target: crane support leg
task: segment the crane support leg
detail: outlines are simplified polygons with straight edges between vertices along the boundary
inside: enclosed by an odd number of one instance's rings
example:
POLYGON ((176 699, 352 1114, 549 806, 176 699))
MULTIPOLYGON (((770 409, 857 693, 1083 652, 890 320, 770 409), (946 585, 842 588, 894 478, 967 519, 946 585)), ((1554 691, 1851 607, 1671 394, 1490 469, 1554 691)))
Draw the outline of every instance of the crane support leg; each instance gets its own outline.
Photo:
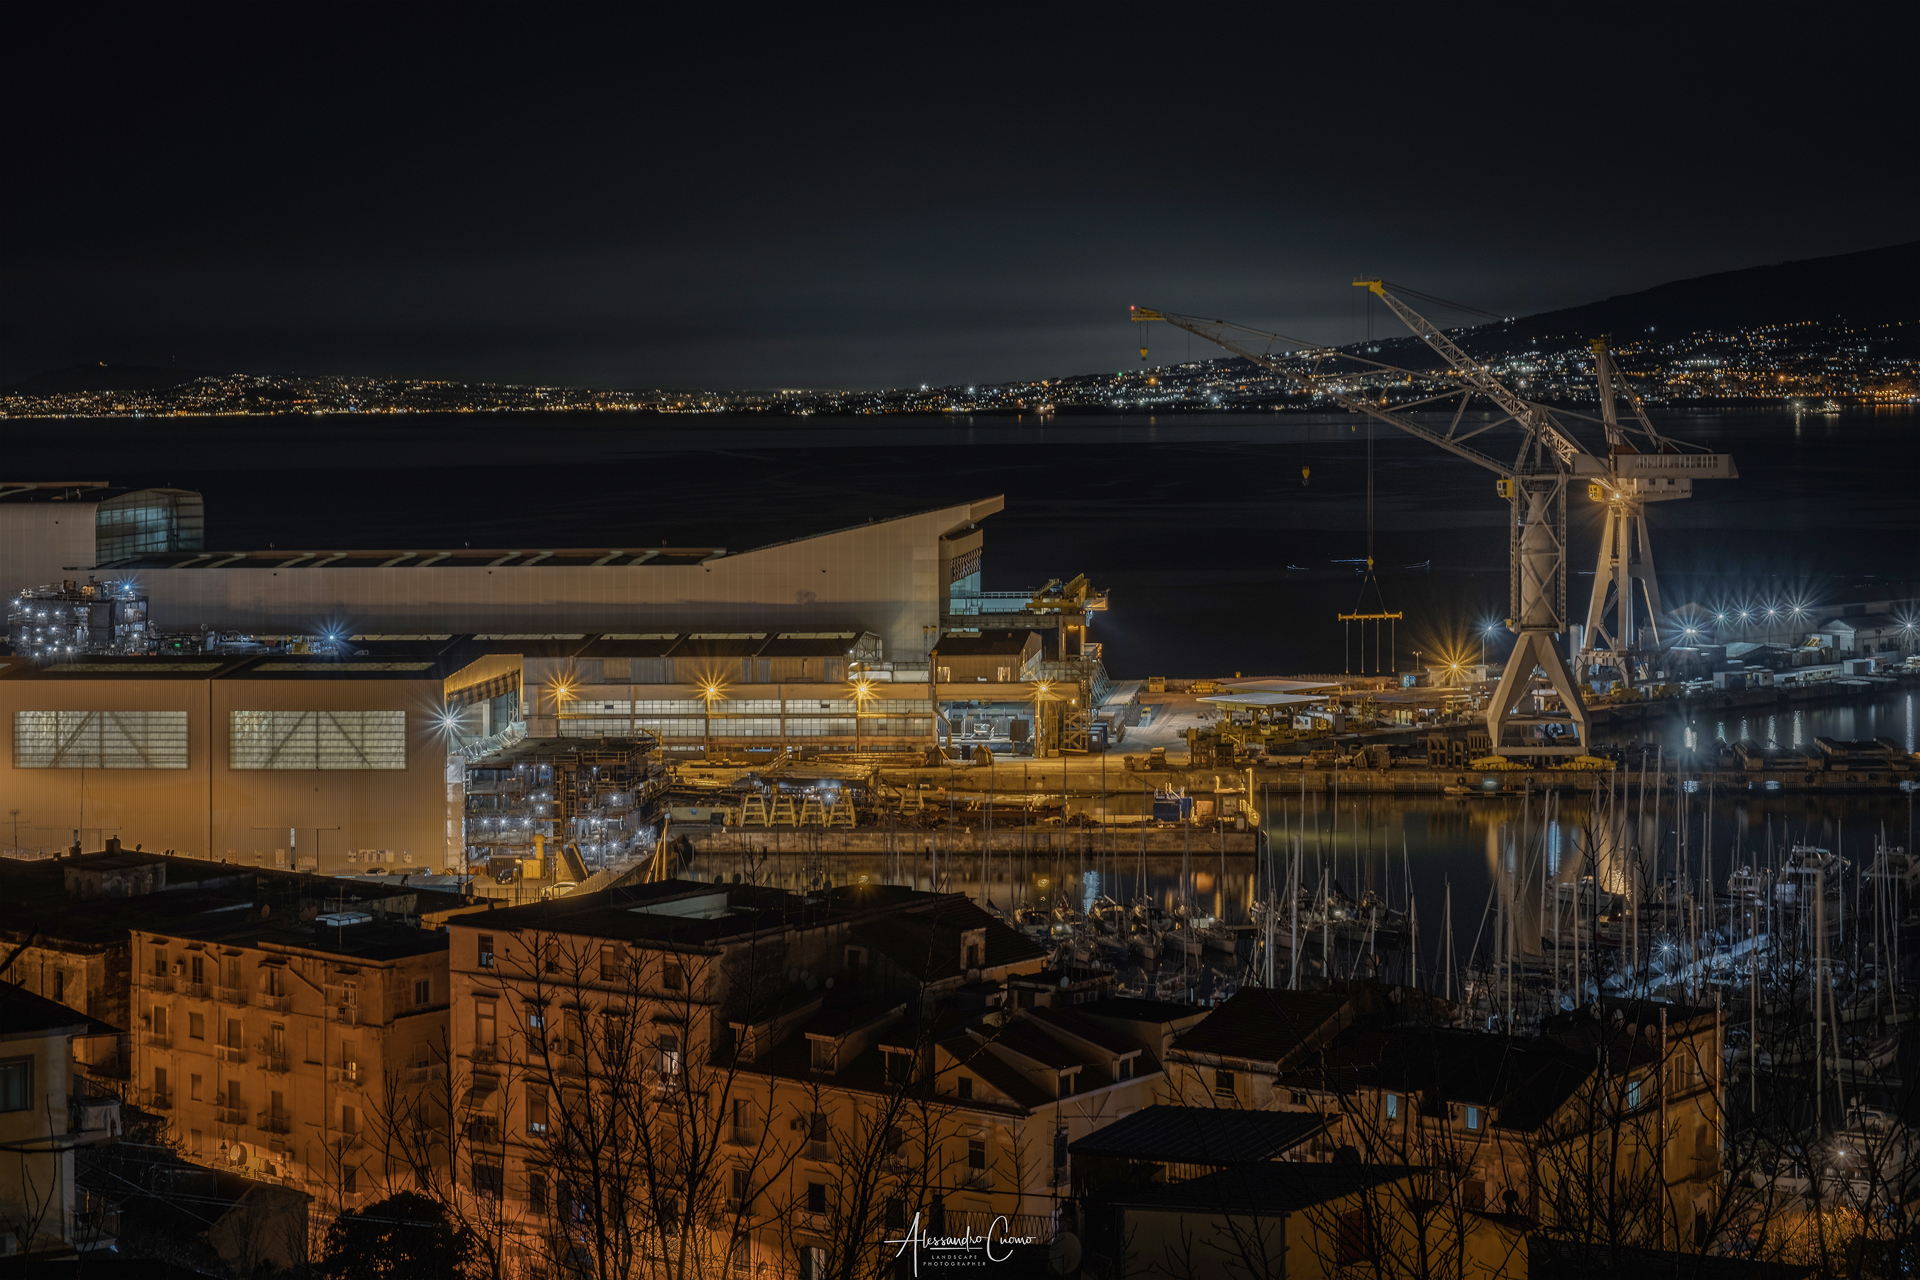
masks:
POLYGON ((1557 643, 1554 632, 1523 628, 1488 709, 1488 733, 1496 755, 1577 755, 1587 751, 1588 723, 1583 701, 1557 643), (1516 709, 1516 705, 1528 696, 1536 669, 1544 673, 1566 710, 1566 715, 1540 715, 1529 709, 1516 709), (1557 726, 1558 733, 1548 733, 1548 726, 1557 726))
POLYGON ((1513 628, 1519 637, 1488 710, 1489 737, 1496 755, 1576 755, 1587 750, 1587 721, 1583 700, 1556 636, 1564 629, 1566 566, 1565 511, 1566 476, 1563 472, 1515 477, 1508 490, 1512 503, 1513 628), (1565 708, 1561 715, 1547 715, 1528 710, 1516 713, 1515 705, 1528 697, 1536 668, 1544 672, 1565 708))

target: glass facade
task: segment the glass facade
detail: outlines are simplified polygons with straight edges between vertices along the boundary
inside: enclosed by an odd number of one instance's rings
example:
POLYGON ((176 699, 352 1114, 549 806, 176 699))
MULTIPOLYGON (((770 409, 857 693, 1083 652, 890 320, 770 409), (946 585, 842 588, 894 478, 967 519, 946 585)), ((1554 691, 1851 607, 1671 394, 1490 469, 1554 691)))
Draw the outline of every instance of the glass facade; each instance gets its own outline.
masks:
POLYGON ((125 494, 101 502, 96 511, 95 546, 97 563, 104 564, 127 557, 159 552, 203 550, 204 507, 201 495, 189 491, 154 489, 125 494))

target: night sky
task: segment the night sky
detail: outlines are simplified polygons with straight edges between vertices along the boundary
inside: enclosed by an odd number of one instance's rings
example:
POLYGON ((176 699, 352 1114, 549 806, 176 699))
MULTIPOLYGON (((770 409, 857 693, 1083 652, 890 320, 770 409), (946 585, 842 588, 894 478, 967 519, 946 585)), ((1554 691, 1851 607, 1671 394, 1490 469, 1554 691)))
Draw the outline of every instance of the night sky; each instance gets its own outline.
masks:
POLYGON ((1221 315, 1333 342, 1361 337, 1350 277, 1375 273, 1509 315, 1587 301, 1688 275, 1890 244, 1916 236, 1911 11, 1901 7, 1349 5, 1293 6, 696 7, 423 6, 17 6, 10 15, 0 292, 0 383, 80 360, 173 364, 183 369, 358 374, 619 386, 818 387, 985 381, 1115 369, 1134 361, 1129 302, 1221 315))

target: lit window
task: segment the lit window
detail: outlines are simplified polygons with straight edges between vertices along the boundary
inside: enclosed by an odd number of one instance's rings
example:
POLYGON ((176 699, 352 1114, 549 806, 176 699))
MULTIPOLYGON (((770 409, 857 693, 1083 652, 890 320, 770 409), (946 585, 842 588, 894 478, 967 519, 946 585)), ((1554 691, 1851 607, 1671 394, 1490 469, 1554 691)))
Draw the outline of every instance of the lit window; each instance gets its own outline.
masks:
POLYGON ((1399 1099, 1397 1094, 1389 1093, 1385 1095, 1385 1113, 1387 1120, 1397 1119, 1399 1108, 1399 1099))
POLYGON ((1465 1117, 1466 1127, 1470 1130, 1478 1131, 1481 1127, 1482 1116, 1480 1107, 1468 1105, 1465 1109, 1465 1117))
POLYGON ((17 711, 14 718, 14 768, 183 769, 189 768, 187 713, 171 711, 17 711))
POLYGON ((407 769, 406 711, 244 711, 230 712, 229 767, 235 770, 309 770, 332 771, 401 770, 407 769))

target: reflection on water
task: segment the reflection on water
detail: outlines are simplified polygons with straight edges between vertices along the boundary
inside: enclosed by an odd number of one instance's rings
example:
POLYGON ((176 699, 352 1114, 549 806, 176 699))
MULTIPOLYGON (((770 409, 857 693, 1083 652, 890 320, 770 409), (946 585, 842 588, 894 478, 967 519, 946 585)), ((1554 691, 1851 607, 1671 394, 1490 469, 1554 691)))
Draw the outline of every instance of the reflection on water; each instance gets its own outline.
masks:
MULTIPOLYGON (((1623 796, 1574 789, 1532 798, 1267 794, 1268 851, 1257 857, 1221 854, 1211 832, 1196 831, 1186 852, 1147 855, 1125 831, 1054 831, 1059 847, 995 852, 984 866, 978 854, 939 853, 938 887, 999 908, 1071 903, 1083 910, 1101 895, 1124 901, 1147 896, 1167 908, 1183 902, 1232 922, 1247 921, 1251 903, 1288 878, 1291 859, 1299 858, 1299 884, 1312 887, 1326 880, 1356 897, 1372 892, 1394 907, 1412 906, 1420 920, 1423 953, 1441 946, 1440 906, 1451 886, 1457 951, 1492 945, 1494 876, 1506 887, 1517 941, 1531 951, 1564 887, 1591 876, 1604 892, 1624 892, 1627 851, 1610 832, 1619 831, 1656 878, 1706 879, 1720 893, 1733 866, 1754 862, 1764 848, 1805 841, 1865 860, 1882 830, 1893 843, 1909 843, 1912 798, 1895 793, 1840 798, 1797 793, 1726 792, 1714 786, 1678 796, 1630 785, 1623 796)), ((836 854, 770 845, 765 860, 748 869, 733 855, 702 855, 687 873, 702 878, 748 870, 764 881, 799 888, 818 875, 836 884, 885 881, 936 888, 923 834, 919 851, 836 854)))

